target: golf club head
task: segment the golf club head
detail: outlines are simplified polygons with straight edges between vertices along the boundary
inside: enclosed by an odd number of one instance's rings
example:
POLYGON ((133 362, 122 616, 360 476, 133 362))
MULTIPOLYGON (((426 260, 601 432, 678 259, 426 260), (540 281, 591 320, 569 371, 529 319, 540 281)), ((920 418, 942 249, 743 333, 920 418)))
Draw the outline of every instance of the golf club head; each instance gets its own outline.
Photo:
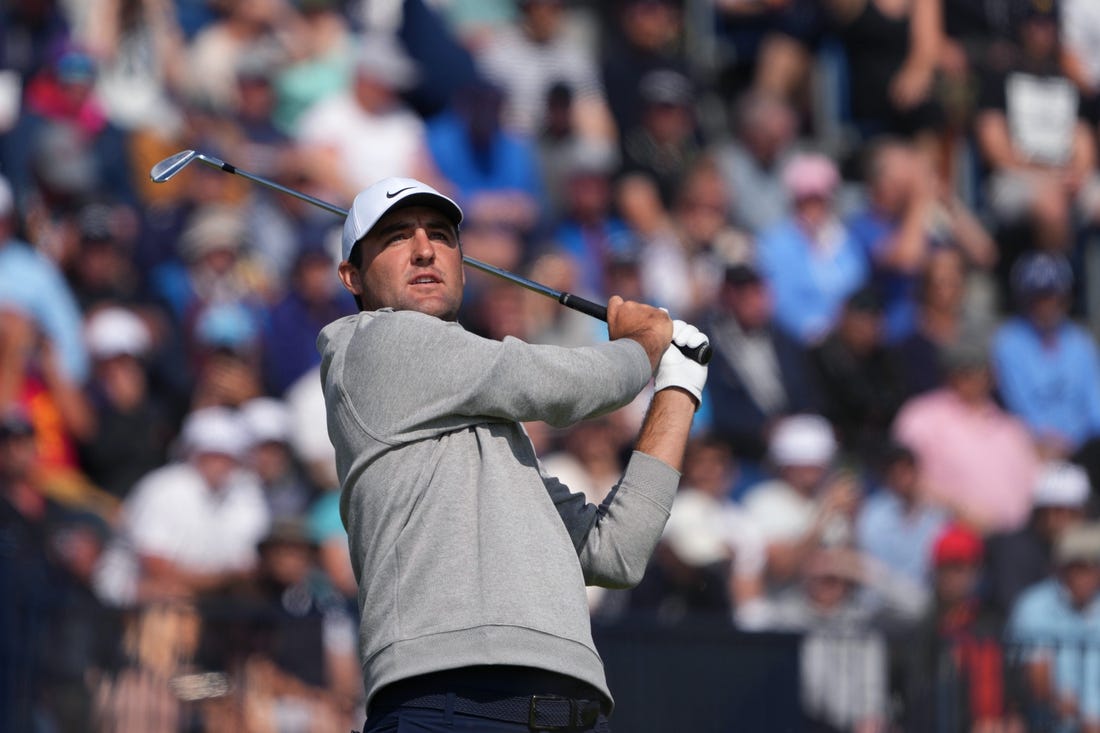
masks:
POLYGON ((199 157, 199 153, 193 150, 185 150, 168 157, 155 164, 150 171, 150 177, 153 182, 161 183, 167 181, 188 165, 194 160, 199 157))

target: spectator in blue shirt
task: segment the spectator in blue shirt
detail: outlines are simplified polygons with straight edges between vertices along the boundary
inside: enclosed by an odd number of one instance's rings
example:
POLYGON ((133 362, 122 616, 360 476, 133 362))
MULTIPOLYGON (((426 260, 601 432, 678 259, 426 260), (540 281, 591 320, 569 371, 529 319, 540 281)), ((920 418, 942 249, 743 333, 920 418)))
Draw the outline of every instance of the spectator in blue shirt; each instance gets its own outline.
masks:
POLYGON ((1100 359, 1095 342, 1083 328, 1071 322, 1067 316, 1072 282, 1071 266, 1062 256, 1047 252, 1034 252, 1021 257, 1013 268, 1011 282, 1020 313, 1001 326, 994 338, 994 364, 1000 392, 1007 407, 1022 418, 1034 435, 1040 447, 1049 457, 1069 457, 1084 444, 1100 435, 1100 359))
POLYGON ((1009 639, 1021 646, 1028 685, 1029 730, 1081 731, 1091 733, 1100 730, 1100 525, 1083 523, 1070 528, 1060 539, 1055 549, 1056 575, 1026 590, 1014 607, 1008 626, 1009 639))
POLYGON ((56 349, 63 370, 72 381, 80 383, 86 379, 89 369, 89 361, 82 335, 82 317, 76 301, 65 279, 54 264, 30 245, 14 238, 14 198, 8 182, 0 175, 0 305, 9 304, 31 316, 48 337, 56 349))
POLYGON ((431 120, 427 127, 427 142, 433 159, 441 174, 456 187, 459 199, 467 208, 499 221, 507 221, 524 231, 530 231, 536 221, 540 205, 544 198, 535 145, 532 139, 504 130, 501 126, 502 93, 496 87, 483 83, 464 86, 455 97, 451 107, 431 120))
POLYGON ((930 562, 932 558, 932 548, 947 522, 948 517, 941 509, 927 505, 921 498, 917 457, 911 450, 900 444, 894 444, 889 448, 883 461, 882 487, 863 502, 856 519, 857 542, 860 549, 893 571, 916 583, 930 582, 930 562))
POLYGON ((838 171, 831 160, 821 154, 798 154, 784 170, 784 182, 793 203, 793 214, 762 233, 758 241, 758 255, 760 267, 774 295, 776 321, 807 346, 820 342, 836 324, 845 299, 867 281, 868 267, 866 258, 853 237, 834 211, 834 197, 839 181, 838 171))

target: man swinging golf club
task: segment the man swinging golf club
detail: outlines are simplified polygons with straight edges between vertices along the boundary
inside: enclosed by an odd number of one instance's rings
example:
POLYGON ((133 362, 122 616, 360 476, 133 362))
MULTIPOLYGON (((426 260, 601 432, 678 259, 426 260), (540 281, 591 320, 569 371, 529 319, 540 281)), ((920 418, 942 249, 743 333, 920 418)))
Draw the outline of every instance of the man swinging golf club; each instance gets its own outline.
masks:
POLYGON ((677 484, 686 441, 707 371, 676 348, 704 346, 704 334, 654 307, 613 297, 608 304, 608 343, 582 348, 531 345, 516 339, 488 340, 467 332, 455 320, 463 294, 464 276, 458 230, 463 213, 453 201, 417 180, 390 178, 358 194, 345 222, 339 277, 362 311, 329 324, 318 337, 329 432, 335 448, 342 489, 341 506, 359 588, 360 638, 368 711, 366 732, 390 731, 409 721, 421 731, 607 731, 612 700, 592 638, 584 585, 627 587, 638 582, 663 529, 677 484), (598 508, 542 472, 521 422, 540 420, 561 427, 629 404, 653 377, 656 390, 626 470, 598 508))

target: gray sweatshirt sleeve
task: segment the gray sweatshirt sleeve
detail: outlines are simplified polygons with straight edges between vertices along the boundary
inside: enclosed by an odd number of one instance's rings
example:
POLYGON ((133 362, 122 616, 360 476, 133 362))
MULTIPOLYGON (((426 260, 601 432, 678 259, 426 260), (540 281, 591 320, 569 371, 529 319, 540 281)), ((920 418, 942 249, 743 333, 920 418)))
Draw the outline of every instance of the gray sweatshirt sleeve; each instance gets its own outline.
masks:
POLYGON ((381 440, 414 440, 492 420, 524 422, 538 420, 561 427, 617 409, 633 399, 651 378, 649 361, 642 346, 631 339, 622 339, 592 347, 572 348, 529 344, 509 336, 502 341, 482 338, 453 323, 410 311, 380 311, 358 326, 364 337, 350 339, 343 379, 350 400, 363 406, 359 414, 370 414, 372 423, 363 427, 381 440))
POLYGON ((669 514, 680 476, 672 467, 649 455, 635 451, 620 482, 612 489, 598 507, 586 503, 583 494, 573 493, 559 481, 551 477, 545 477, 547 489, 577 549, 586 584, 613 588, 633 587, 642 579, 648 562, 661 536, 669 514))

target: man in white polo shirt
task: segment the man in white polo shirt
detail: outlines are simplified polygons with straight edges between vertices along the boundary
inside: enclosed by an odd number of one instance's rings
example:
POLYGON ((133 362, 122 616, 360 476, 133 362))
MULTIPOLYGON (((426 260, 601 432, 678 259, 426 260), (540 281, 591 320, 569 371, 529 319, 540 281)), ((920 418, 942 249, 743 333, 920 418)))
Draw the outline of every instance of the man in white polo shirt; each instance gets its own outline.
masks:
POLYGON ((267 531, 270 523, 267 505, 256 477, 242 468, 240 461, 248 445, 248 434, 234 412, 220 406, 195 410, 185 421, 179 438, 186 458, 158 469, 141 479, 125 502, 122 534, 131 563, 119 562, 118 547, 101 580, 108 595, 118 602, 139 601, 167 592, 177 595, 216 591, 251 574, 257 559, 256 547, 267 531))

